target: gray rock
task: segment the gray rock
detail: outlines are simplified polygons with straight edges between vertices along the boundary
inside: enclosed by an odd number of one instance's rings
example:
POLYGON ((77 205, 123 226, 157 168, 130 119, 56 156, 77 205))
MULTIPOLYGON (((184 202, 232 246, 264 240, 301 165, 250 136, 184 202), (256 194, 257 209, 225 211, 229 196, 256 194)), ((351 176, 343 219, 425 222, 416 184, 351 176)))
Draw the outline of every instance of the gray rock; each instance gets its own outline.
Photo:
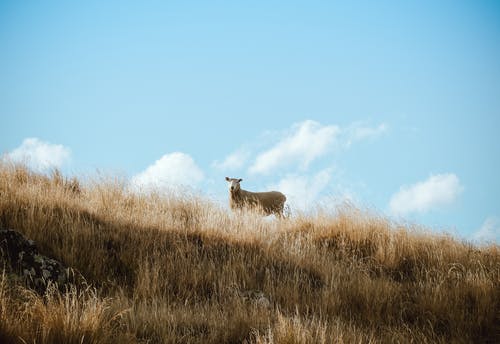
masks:
POLYGON ((0 269, 5 266, 8 272, 12 272, 20 277, 28 287, 32 288, 43 294, 49 284, 56 284, 60 290, 63 290, 76 282, 81 283, 85 280, 79 273, 65 266, 60 262, 43 255, 38 250, 34 242, 25 238, 22 234, 14 230, 10 230, 0 229, 0 269))

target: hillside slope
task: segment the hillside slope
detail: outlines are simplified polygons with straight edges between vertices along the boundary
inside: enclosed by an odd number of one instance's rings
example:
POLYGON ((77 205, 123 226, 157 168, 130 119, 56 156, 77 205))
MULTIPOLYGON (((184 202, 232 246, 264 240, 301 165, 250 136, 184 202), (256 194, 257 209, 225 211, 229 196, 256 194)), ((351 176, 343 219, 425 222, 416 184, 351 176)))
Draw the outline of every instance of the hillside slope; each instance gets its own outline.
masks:
POLYGON ((0 277, 0 343, 294 343, 479 342, 500 342, 500 255, 499 246, 479 247, 442 235, 431 234, 415 229, 399 227, 385 219, 348 207, 334 211, 270 221, 250 213, 235 215, 209 201, 194 195, 138 195, 127 192, 124 183, 110 180, 86 183, 83 187, 76 179, 67 180, 57 172, 48 177, 31 172, 24 167, 2 164, 0 168, 0 228, 12 228, 34 240, 41 252, 79 271, 86 279, 88 287, 77 286, 64 293, 51 287, 43 296, 31 291, 6 272, 0 277))

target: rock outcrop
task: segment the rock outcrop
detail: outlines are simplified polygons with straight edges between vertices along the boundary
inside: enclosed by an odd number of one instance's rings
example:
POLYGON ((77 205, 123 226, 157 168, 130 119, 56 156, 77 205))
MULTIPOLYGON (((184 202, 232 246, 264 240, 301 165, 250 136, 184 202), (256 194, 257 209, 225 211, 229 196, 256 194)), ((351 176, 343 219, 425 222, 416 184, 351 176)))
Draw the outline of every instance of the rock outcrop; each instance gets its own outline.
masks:
POLYGON ((60 262, 41 254, 33 241, 26 238, 20 233, 14 230, 8 229, 0 229, 0 270, 4 268, 8 274, 13 274, 24 282, 26 286, 35 290, 40 293, 44 292, 49 284, 56 284, 60 290, 64 290, 70 284, 74 284, 78 280, 83 280, 83 277, 72 269, 65 266, 60 262))

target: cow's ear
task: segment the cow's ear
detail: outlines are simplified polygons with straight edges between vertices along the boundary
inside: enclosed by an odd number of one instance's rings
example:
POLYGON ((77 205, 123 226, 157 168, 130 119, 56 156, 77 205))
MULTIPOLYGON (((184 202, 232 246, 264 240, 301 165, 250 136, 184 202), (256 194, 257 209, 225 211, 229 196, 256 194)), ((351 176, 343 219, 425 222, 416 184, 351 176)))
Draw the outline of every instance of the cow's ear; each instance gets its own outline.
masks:
POLYGON ((238 182, 240 182, 244 179, 239 179, 238 182))
POLYGON ((226 182, 227 181, 230 181, 230 178, 229 177, 225 177, 226 182))

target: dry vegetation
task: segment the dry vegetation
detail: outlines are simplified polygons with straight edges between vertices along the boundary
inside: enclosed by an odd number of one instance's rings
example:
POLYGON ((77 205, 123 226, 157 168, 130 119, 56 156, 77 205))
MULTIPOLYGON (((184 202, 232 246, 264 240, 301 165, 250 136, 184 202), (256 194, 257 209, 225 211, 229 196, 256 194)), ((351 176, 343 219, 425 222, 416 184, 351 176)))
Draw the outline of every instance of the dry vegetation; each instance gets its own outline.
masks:
POLYGON ((3 164, 0 168, 0 227, 16 229, 37 242, 40 251, 80 271, 89 283, 86 287, 75 287, 62 294, 57 288, 50 288, 44 296, 36 294, 0 272, 0 343, 353 343, 500 342, 499 324, 500 296, 500 247, 493 245, 480 247, 445 236, 399 227, 385 219, 349 207, 281 220, 267 220, 253 214, 234 215, 210 201, 191 195, 164 196, 130 194, 123 183, 112 181, 87 182, 84 187, 76 180, 67 180, 57 172, 48 177, 33 173, 22 167, 3 164))

